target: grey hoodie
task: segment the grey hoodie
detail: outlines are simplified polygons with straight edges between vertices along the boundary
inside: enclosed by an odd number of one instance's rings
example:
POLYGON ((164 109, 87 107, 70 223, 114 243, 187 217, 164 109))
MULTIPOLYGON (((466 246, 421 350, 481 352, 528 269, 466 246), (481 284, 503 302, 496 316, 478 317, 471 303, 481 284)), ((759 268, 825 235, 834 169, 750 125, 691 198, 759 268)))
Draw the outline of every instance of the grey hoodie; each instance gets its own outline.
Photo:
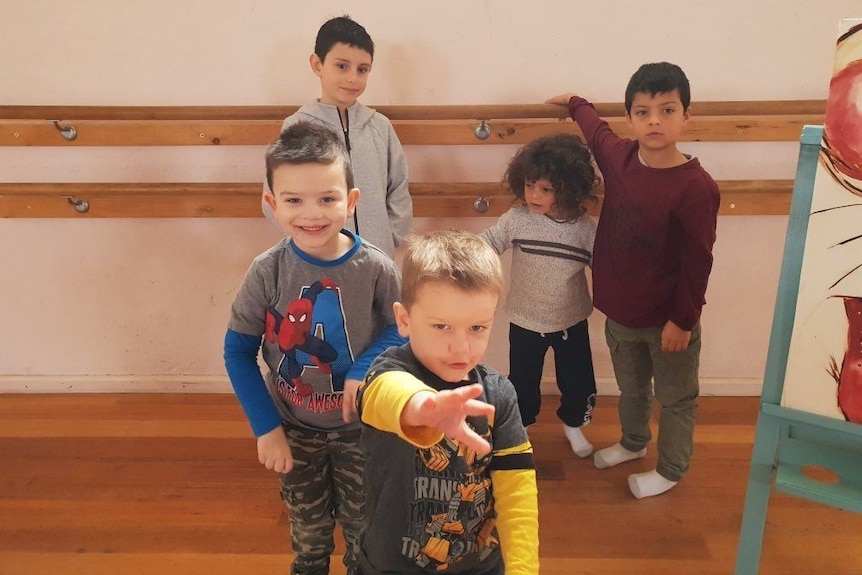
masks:
MULTIPOLYGON (((345 136, 350 154, 355 183, 361 194, 356 210, 358 222, 358 231, 352 219, 347 222, 347 227, 391 256, 395 247, 399 246, 412 228, 412 202, 408 190, 408 169, 402 147, 388 118, 357 101, 347 109, 348 125, 342 127, 338 107, 316 101, 304 105, 295 113, 284 120, 282 129, 303 120, 322 124, 345 136)), ((264 214, 274 223, 271 208, 263 203, 264 214)), ((269 193, 269 186, 264 181, 264 194, 269 193)))

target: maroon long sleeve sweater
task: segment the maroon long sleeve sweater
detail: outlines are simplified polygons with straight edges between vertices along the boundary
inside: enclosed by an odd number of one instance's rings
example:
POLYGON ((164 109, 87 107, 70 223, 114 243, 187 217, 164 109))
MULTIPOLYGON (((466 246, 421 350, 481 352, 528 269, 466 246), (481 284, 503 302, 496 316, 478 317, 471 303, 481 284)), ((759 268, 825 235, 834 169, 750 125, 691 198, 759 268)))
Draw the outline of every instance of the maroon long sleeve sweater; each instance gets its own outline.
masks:
POLYGON ((669 319, 682 329, 689 330, 699 321, 713 261, 712 249, 716 236, 716 226, 720 197, 717 185, 695 157, 677 167, 658 169, 645 166, 638 158, 638 141, 618 137, 599 116, 591 104, 582 98, 574 97, 569 102, 570 115, 579 125, 602 173, 605 189, 604 201, 599 220, 594 249, 593 272, 594 305, 614 321, 631 328, 661 328, 669 319))

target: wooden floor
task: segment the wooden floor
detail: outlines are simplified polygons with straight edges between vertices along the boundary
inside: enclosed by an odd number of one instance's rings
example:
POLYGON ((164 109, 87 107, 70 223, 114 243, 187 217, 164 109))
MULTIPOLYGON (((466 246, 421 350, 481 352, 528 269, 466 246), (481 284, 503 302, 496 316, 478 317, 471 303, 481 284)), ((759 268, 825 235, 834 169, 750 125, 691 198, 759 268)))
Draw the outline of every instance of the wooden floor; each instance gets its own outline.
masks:
MULTIPOLYGON (((133 575, 154 573, 196 575, 289 573, 290 560, 289 529, 274 475, 257 464, 255 443, 232 395, 75 395, 0 395, 0 575, 133 575)), ((758 398, 701 398, 696 437, 696 450, 690 474, 671 493, 638 502, 627 491, 626 475, 655 467, 654 443, 645 459, 602 471, 571 454, 552 411, 557 398, 547 397, 539 423, 531 428, 539 479, 542 575, 724 575, 733 574, 758 398)), ((771 498, 760 571, 764 575, 862 575, 862 516, 775 493, 771 498)), ((600 448, 618 440, 615 398, 601 397, 587 436, 600 448)), ((333 560, 333 575, 343 574, 339 559, 333 560)))

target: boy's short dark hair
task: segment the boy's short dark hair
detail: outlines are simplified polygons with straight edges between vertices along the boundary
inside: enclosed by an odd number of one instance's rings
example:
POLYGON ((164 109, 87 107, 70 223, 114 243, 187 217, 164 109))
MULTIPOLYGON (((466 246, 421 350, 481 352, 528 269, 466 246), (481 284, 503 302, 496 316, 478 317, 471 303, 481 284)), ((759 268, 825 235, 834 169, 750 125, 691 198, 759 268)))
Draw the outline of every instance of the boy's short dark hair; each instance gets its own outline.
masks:
POLYGON ((330 19, 321 26, 316 37, 314 52, 322 62, 335 44, 341 43, 364 50, 373 58, 374 54, 374 43, 365 28, 346 15, 330 19))
POLYGON ((583 202, 588 199, 597 200, 593 190, 598 181, 591 159, 591 155, 588 148, 578 136, 570 134, 557 134, 536 139, 520 148, 510 161, 504 176, 504 181, 511 192, 522 202, 525 197, 525 181, 544 179, 549 180, 554 189, 554 199, 557 209, 565 219, 575 220, 586 212, 583 202))
POLYGON ((688 109, 690 102, 690 87, 688 79, 682 69, 677 65, 666 62, 650 63, 642 65, 631 77, 625 91, 625 105, 626 113, 630 115, 632 103, 636 93, 647 93, 653 96, 660 93, 672 92, 674 89, 678 90, 681 102, 684 108, 688 109))
POLYGON ((300 121, 284 129, 276 140, 270 144, 266 152, 266 176, 269 189, 273 191, 273 171, 278 167, 285 164, 296 165, 312 163, 327 165, 337 162, 341 163, 344 169, 345 180, 348 191, 354 187, 354 178, 350 162, 350 158, 344 143, 338 135, 327 127, 312 122, 300 121))

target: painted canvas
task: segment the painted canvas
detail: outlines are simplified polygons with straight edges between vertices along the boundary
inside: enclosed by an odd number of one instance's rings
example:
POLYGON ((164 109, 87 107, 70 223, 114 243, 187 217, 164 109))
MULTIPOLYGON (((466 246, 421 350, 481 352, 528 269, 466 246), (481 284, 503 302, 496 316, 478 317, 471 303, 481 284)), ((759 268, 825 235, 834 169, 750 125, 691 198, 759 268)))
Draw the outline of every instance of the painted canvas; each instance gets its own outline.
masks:
POLYGON ((823 129, 823 136, 815 178, 801 273, 794 326, 790 345, 782 399, 783 406, 862 424, 862 18, 841 21, 823 129))

